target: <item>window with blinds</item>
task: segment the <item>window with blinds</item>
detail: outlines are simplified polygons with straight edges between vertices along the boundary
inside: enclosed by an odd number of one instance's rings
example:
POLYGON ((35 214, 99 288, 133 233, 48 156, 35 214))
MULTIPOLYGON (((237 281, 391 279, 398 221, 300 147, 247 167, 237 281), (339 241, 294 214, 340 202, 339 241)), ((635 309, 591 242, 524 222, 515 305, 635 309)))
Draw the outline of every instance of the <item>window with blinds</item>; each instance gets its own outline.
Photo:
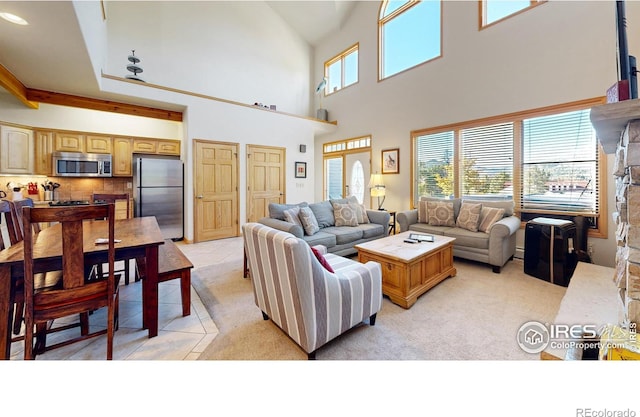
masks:
POLYGON ((419 136, 415 138, 416 161, 416 177, 414 195, 418 197, 422 196, 445 197, 454 196, 454 172, 453 168, 454 148, 454 131, 448 131, 440 133, 419 136))
POLYGON ((471 197, 475 199, 488 198, 494 199, 499 198, 511 199, 513 195, 513 123, 510 122, 466 129, 462 129, 460 134, 461 150, 461 162, 458 168, 460 172, 461 185, 460 196, 471 197))
POLYGON ((522 182, 520 203, 522 211, 550 211, 571 214, 590 214, 597 215, 599 211, 598 190, 598 147, 596 137, 589 118, 590 110, 586 109, 547 116, 524 119, 522 123, 522 182))
POLYGON ((606 180, 600 179, 607 161, 600 149, 590 121, 590 107, 604 103, 601 97, 586 100, 451 125, 430 128, 412 132, 412 144, 414 153, 412 198, 415 208, 420 196, 451 197, 467 197, 475 199, 513 199, 517 215, 525 222, 539 216, 571 220, 577 215, 586 218, 595 237, 607 237, 606 180))

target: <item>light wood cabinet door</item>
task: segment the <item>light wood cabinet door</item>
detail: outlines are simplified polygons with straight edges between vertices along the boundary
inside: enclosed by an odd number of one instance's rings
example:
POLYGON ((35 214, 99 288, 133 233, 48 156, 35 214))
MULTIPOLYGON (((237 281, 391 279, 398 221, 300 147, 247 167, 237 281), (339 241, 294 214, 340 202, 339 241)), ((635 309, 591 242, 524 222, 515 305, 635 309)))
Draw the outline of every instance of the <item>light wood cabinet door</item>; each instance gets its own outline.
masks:
POLYGON ((114 138, 113 141, 113 176, 132 176, 132 146, 133 140, 130 138, 114 138))
POLYGON ((58 152, 85 152, 85 148, 84 144, 85 138, 83 134, 73 133, 66 133, 56 132, 55 135, 54 146, 54 150, 58 152))
POLYGON ((34 138, 32 130, 17 127, 5 126, 0 126, 0 173, 9 174, 32 174, 34 167, 34 138))
POLYGON ((133 153, 155 154, 157 150, 157 141, 150 139, 134 139, 133 144, 133 153))
POLYGON ((181 143, 180 141, 164 140, 157 140, 157 153, 167 155, 180 155, 180 147, 181 143))
POLYGON ((90 153, 111 154, 112 152, 112 141, 111 137, 104 136, 86 135, 86 152, 90 153))
POLYGON ((35 131, 35 150, 34 173, 40 175, 52 175, 52 155, 54 147, 53 144, 53 132, 43 131, 35 131))

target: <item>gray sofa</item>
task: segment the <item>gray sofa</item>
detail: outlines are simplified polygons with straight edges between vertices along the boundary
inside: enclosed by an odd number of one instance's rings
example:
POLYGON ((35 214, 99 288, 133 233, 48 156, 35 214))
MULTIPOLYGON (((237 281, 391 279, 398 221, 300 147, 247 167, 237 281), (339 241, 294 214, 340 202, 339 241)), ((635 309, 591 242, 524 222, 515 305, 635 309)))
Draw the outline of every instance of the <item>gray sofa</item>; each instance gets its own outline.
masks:
POLYGON ((372 210, 365 210, 370 223, 359 224, 355 226, 335 226, 334 210, 332 202, 343 204, 357 202, 353 196, 346 199, 339 199, 327 200, 317 203, 281 204, 269 203, 269 217, 265 217, 259 220, 260 223, 279 230, 288 232, 306 241, 310 246, 321 245, 325 246, 328 252, 341 256, 345 256, 357 253, 354 245, 387 236, 389 231, 390 214, 386 211, 372 210), (302 226, 284 220, 284 211, 295 206, 302 207, 309 207, 315 216, 320 230, 312 235, 306 234, 302 226))
POLYGON ((442 235, 456 238, 454 245, 454 256, 481 262, 487 263, 493 267, 493 272, 499 273, 502 266, 514 256, 516 247, 516 232, 520 227, 521 221, 514 213, 514 200, 499 200, 493 201, 462 199, 442 199, 427 197, 421 197, 420 201, 443 201, 453 203, 453 209, 456 226, 444 226, 434 225, 423 222, 418 222, 418 209, 409 210, 397 213, 397 220, 401 231, 412 231, 438 235, 442 235), (471 231, 457 226, 457 221, 463 201, 474 204, 482 204, 482 207, 491 207, 505 210, 503 217, 490 226, 487 231, 471 231))

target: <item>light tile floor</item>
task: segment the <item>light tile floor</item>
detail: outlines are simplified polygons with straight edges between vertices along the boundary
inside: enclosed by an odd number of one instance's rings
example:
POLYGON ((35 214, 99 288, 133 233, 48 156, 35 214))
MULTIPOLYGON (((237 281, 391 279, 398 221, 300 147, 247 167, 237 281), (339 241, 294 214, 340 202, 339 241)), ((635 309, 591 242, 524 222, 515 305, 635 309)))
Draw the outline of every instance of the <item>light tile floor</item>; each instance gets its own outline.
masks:
MULTIPOLYGON (((179 280, 172 280, 159 284, 159 331, 157 337, 148 338, 148 331, 141 329, 142 319, 141 282, 134 282, 120 287, 120 323, 114 337, 114 360, 195 360, 214 339, 218 333, 218 329, 193 288, 191 288, 191 316, 182 317, 179 280)), ((177 243, 181 249, 194 265, 194 269, 233 258, 242 263, 242 238, 233 238, 195 244, 177 243)), ((106 358, 106 336, 102 336, 49 351, 37 356, 36 360, 98 360, 106 358)), ((93 313, 90 319, 91 325, 106 327, 106 313, 103 309, 93 313)), ((12 344, 11 359, 23 360, 24 344, 20 341, 12 344)), ((48 343, 64 337, 65 332, 79 332, 78 328, 68 330, 48 335, 48 343)), ((65 323, 62 319, 54 323, 65 323)))

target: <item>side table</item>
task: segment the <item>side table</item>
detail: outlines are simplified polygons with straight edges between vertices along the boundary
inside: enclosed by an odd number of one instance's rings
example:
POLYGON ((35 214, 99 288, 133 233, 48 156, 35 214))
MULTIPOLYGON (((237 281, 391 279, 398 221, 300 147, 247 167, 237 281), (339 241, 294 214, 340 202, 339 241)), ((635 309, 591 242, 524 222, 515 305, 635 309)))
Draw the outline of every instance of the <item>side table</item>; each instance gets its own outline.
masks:
POLYGON ((390 215, 389 230, 389 235, 395 235, 396 233, 396 211, 388 211, 390 215))

